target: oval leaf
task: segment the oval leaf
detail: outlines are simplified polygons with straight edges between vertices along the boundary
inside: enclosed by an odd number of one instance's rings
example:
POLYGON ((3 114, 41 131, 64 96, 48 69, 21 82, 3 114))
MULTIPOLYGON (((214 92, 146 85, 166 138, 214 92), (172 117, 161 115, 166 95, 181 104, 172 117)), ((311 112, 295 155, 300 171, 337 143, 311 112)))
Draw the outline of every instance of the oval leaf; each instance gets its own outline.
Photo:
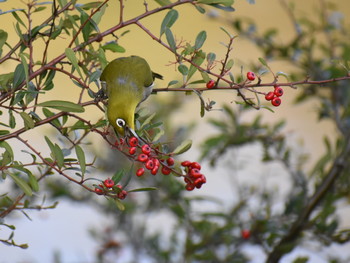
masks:
POLYGON ((192 140, 188 140, 190 139, 186 140, 179 145, 173 152, 173 154, 174 154, 178 155, 183 153, 187 151, 191 148, 192 144, 192 140))
POLYGON ((140 188, 127 191, 130 193, 131 192, 136 192, 149 191, 153 191, 158 189, 155 187, 148 187, 146 188, 140 188))
POLYGON ((37 106, 53 108, 59 110, 66 112, 84 112, 84 108, 81 105, 73 103, 73 102, 57 100, 51 100, 53 101, 48 101, 37 104, 37 106))
POLYGON ((186 74, 187 76, 189 71, 187 66, 183 64, 182 64, 178 66, 178 69, 181 74, 185 76, 186 74))
POLYGON ((83 176, 86 170, 86 163, 85 154, 81 147, 78 145, 76 145, 75 148, 76 153, 80 166, 82 174, 83 176))
POLYGON ((206 32, 207 31, 201 31, 197 36, 195 42, 195 46, 194 46, 196 50, 200 49, 203 45, 207 37, 206 32))
POLYGON ((173 35, 170 29, 168 28, 166 28, 165 31, 167 41, 171 50, 174 52, 176 51, 176 43, 173 35))
POLYGON ((34 128, 35 124, 33 120, 30 116, 30 115, 25 112, 21 112, 19 113, 22 118, 24 122, 24 125, 26 129, 30 129, 34 128))
POLYGON ((66 48, 65 50, 65 54, 70 62, 71 62, 73 66, 77 71, 80 77, 83 78, 82 74, 80 70, 80 68, 78 64, 78 61, 73 50, 70 48, 66 48))
POLYGON ((9 174, 10 176, 14 181, 22 190, 26 195, 31 196, 32 194, 32 190, 31 188, 25 180, 14 174, 11 173, 9 174))
POLYGON ((167 13, 162 22, 160 31, 160 35, 161 37, 164 33, 166 29, 166 28, 170 28, 175 22, 178 18, 178 13, 174 8, 167 13))

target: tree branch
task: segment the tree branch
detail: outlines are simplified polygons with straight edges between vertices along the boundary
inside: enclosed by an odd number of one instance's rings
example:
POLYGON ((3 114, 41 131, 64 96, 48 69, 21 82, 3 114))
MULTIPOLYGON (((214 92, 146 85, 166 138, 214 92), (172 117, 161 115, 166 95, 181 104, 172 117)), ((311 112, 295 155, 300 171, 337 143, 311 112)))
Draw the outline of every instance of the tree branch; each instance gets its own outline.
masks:
POLYGON ((306 227, 309 222, 309 219, 311 214, 322 200, 333 185, 336 179, 341 175, 343 171, 349 168, 348 160, 350 153, 350 133, 346 139, 346 144, 343 150, 337 157, 334 161, 332 166, 326 177, 324 178, 322 182, 315 191, 313 195, 307 200, 309 200, 299 215, 297 219, 293 224, 286 235, 282 238, 269 255, 265 263, 277 263, 281 259, 283 255, 293 250, 297 244, 297 240, 300 236, 302 232, 306 227))

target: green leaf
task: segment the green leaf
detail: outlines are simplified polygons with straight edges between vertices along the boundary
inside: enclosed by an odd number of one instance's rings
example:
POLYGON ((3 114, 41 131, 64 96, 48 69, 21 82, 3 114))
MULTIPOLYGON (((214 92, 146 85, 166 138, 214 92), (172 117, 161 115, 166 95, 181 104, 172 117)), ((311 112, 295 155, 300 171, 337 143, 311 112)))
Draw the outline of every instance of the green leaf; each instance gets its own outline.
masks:
POLYGON ((85 110, 81 105, 73 103, 73 102, 57 100, 50 100, 52 101, 48 101, 37 104, 37 106, 44 107, 46 107, 56 109, 65 112, 75 112, 80 113, 85 111, 85 110))
POLYGON ((32 190, 31 188, 26 181, 17 175, 15 174, 10 173, 9 175, 14 181, 22 190, 26 195, 31 196, 32 196, 32 190))
POLYGON ((121 46, 114 42, 109 42, 111 43, 107 43, 107 44, 102 46, 102 49, 105 50, 109 50, 113 52, 122 53, 123 53, 127 50, 121 46))
POLYGON ((204 14, 206 11, 204 8, 198 5, 195 5, 195 8, 202 14, 204 14))
POLYGON ((93 29, 92 25, 91 24, 90 16, 84 11, 79 7, 77 5, 76 8, 80 13, 80 20, 81 26, 85 25, 84 26, 82 29, 82 33, 84 42, 87 42, 89 39, 89 37, 93 29))
POLYGON ((210 6, 212 6, 219 9, 223 10, 227 12, 234 12, 235 10, 233 7, 229 6, 224 6, 217 4, 213 4, 210 6))
POLYGON ((62 8, 67 4, 67 0, 58 0, 58 2, 61 8, 62 8))
POLYGON ((193 89, 194 93, 199 97, 200 101, 200 116, 203 117, 204 117, 205 113, 205 102, 201 94, 201 93, 196 90, 193 89))
POLYGON ((5 151, 2 155, 1 165, 5 165, 8 164, 13 161, 14 157, 14 154, 12 149, 10 145, 5 141, 0 141, 0 148, 4 148, 5 150, 5 151))
POLYGON ((10 128, 13 128, 11 129, 15 128, 16 124, 16 120, 13 114, 13 112, 11 109, 9 112, 9 124, 10 128))
POLYGON ((269 110, 270 112, 274 113, 274 110, 270 107, 263 105, 262 104, 260 108, 269 110))
POLYGON ((0 130, 0 136, 6 135, 10 133, 10 131, 6 130, 0 130))
POLYGON ((142 124, 140 128, 140 130, 150 123, 153 118, 155 117, 156 113, 154 113, 149 116, 148 117, 142 124))
POLYGON ((207 31, 201 31, 197 36, 195 41, 195 45, 194 46, 196 50, 200 49, 203 45, 207 37, 206 32, 207 31))
MULTIPOLYGON (((55 115, 55 113, 51 112, 49 109, 45 108, 42 109, 44 115, 48 118, 49 118, 55 115)), ((61 124, 58 119, 53 119, 50 123, 56 127, 61 127, 61 124)))
POLYGON ((98 53, 98 61, 100 62, 101 66, 101 68, 105 68, 108 63, 106 58, 105 51, 104 52, 103 48, 99 48, 98 53))
POLYGON ((168 87, 169 87, 178 83, 178 80, 173 80, 169 82, 167 86, 168 87))
POLYGON ((218 5, 231 6, 234 2, 234 0, 199 0, 196 2, 209 5, 218 5))
POLYGON ((24 121, 24 125, 26 129, 30 129, 34 128, 35 124, 33 120, 30 116, 30 115, 25 112, 20 112, 19 114, 23 120, 24 121))
POLYGON ((234 60, 232 59, 228 60, 228 61, 225 66, 225 70, 230 70, 234 64, 234 60))
POLYGON ((156 131, 155 134, 152 140, 152 142, 157 142, 161 137, 162 136, 163 136, 165 132, 164 129, 157 129, 157 133, 156 131))
POLYGON ((201 71, 200 73, 201 73, 202 78, 204 82, 205 83, 209 82, 211 78, 210 77, 208 73, 206 72, 201 71))
POLYGON ((155 2, 162 6, 168 5, 172 3, 171 2, 170 0, 154 0, 155 2))
POLYGON ((127 191, 130 193, 131 192, 136 192, 149 191, 153 191, 158 189, 155 187, 148 187, 146 188, 140 188, 127 191))
POLYGON ((86 170, 86 161, 85 154, 81 147, 78 145, 75 146, 75 151, 78 159, 82 174, 83 175, 85 174, 86 170))
POLYGON ((18 64, 20 65, 17 65, 14 72, 13 87, 15 90, 25 79, 25 70, 23 64, 18 64))
MULTIPOLYGON (((205 59, 205 53, 201 51, 198 51, 196 55, 192 62, 199 67, 203 62, 205 59)), ((188 81, 198 69, 197 67, 191 64, 188 75, 188 81)))
POLYGON ((262 65, 263 64, 264 66, 268 66, 267 62, 262 58, 258 58, 262 65))
POLYGON ((213 62, 214 62, 216 58, 216 54, 211 52, 209 53, 208 53, 206 58, 209 65, 213 64, 213 62))
POLYGON ((1 51, 3 46, 6 42, 8 37, 8 33, 3 30, 0 29, 0 54, 1 56, 1 51))
POLYGON ((115 203, 117 207, 120 211, 124 211, 125 209, 125 207, 123 203, 118 199, 114 199, 115 203))
POLYGON ((233 35, 228 32, 225 28, 221 27, 220 28, 221 30, 227 34, 229 38, 233 38, 233 35))
POLYGON ((183 75, 185 76, 188 75, 188 71, 189 71, 187 66, 183 64, 180 64, 178 67, 179 72, 183 75))
POLYGON ((45 136, 45 139, 51 151, 51 155, 53 159, 57 162, 57 165, 61 168, 63 166, 64 162, 64 158, 63 153, 59 146, 57 144, 53 144, 47 136, 45 136))
POLYGON ((284 76, 289 82, 289 78, 288 73, 287 73, 280 71, 276 73, 276 76, 284 76))
POLYGON ((13 11, 11 13, 18 22, 19 23, 26 28, 27 28, 26 25, 18 15, 15 11, 21 11, 24 9, 21 9, 13 11))
MULTIPOLYGON (((21 40, 22 41, 24 42, 25 41, 24 36, 28 36, 26 35, 24 35, 21 30, 20 27, 19 23, 16 23, 15 27, 15 31, 21 40)), ((22 49, 22 50, 26 48, 25 47, 23 44, 22 49)))
POLYGON ((59 168, 62 168, 64 164, 64 155, 62 149, 58 146, 60 145, 55 144, 54 147, 54 153, 55 159, 59 168))
POLYGON ((173 154, 178 155, 183 153, 187 151, 191 148, 192 144, 192 140, 189 139, 184 141, 173 151, 173 154))
POLYGON ((176 43, 173 35, 170 29, 168 28, 165 29, 166 38, 170 48, 173 52, 176 52, 176 43))
POLYGON ((38 192, 39 190, 39 185, 36 177, 30 172, 31 173, 27 173, 29 178, 29 184, 30 186, 34 192, 38 192))
MULTIPOLYGON (((10 73, 1 74, 0 77, 0 91, 6 91, 10 90, 14 77, 14 72, 10 72, 10 73)), ((1 54, 1 49, 0 51, 0 56, 1 54)))
POLYGON ((161 26, 160 31, 160 35, 161 37, 164 33, 166 29, 166 28, 170 28, 176 21, 177 20, 179 15, 178 16, 178 11, 174 10, 176 9, 171 9, 166 15, 163 20, 161 26))
POLYGON ((56 72, 55 70, 50 70, 44 84, 44 90, 50 90, 54 87, 53 80, 55 76, 56 72))
POLYGON ((118 171, 113 175, 112 179, 116 185, 117 184, 120 182, 124 175, 124 170, 120 170, 118 171))
POLYGON ((76 69, 80 77, 83 78, 80 68, 78 64, 78 61, 75 55, 75 52, 70 48, 66 48, 65 51, 65 53, 68 59, 72 64, 74 69, 76 69))

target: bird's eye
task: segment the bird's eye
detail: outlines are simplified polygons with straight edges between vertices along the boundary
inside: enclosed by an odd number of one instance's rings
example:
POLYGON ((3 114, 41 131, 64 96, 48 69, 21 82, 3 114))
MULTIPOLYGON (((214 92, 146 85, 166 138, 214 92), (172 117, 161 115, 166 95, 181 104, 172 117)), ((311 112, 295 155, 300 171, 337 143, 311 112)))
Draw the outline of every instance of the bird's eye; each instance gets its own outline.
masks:
POLYGON ((123 119, 119 118, 116 120, 116 122, 117 126, 122 128, 125 127, 126 123, 123 119))

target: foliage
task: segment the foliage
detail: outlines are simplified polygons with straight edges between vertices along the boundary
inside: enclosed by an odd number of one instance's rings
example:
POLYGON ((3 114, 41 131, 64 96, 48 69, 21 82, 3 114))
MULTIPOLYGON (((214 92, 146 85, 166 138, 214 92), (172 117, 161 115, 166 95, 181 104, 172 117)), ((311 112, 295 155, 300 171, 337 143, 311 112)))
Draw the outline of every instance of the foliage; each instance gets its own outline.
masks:
MULTIPOLYGON (((350 78, 348 61, 350 48, 345 32, 349 30, 332 11, 335 7, 320 0, 320 20, 316 22, 304 17, 299 17, 285 1, 280 0, 295 27, 295 36, 284 45, 277 41, 279 32, 275 28, 260 32, 254 21, 236 17, 229 21, 220 16, 214 18, 226 26, 220 29, 226 34, 223 46, 226 51, 222 59, 215 52, 203 49, 209 34, 204 30, 198 32, 192 41, 179 40, 172 30, 181 15, 178 7, 188 5, 203 14, 214 8, 224 13, 234 11, 233 0, 184 0, 180 1, 160 0, 144 2, 144 12, 132 18, 125 19, 127 2, 119 0, 119 22, 102 31, 100 25, 110 0, 87 3, 59 0, 51 2, 30 1, 15 9, 2 11, 1 15, 11 17, 18 40, 16 44, 9 43, 8 36, 13 33, 0 30, 0 64, 12 62, 13 68, 0 76, 0 103, 2 119, 0 123, 1 179, 7 190, 0 193, 0 225, 13 231, 16 227, 5 222, 16 209, 29 218, 27 211, 31 209, 54 209, 58 203, 54 201, 63 198, 94 204, 106 214, 116 219, 106 231, 92 230, 93 237, 101 242, 101 249, 95 253, 100 262, 108 262, 110 253, 121 250, 121 242, 112 237, 111 230, 118 236, 123 236, 127 245, 133 252, 135 262, 141 262, 141 256, 145 255, 153 262, 249 262, 249 256, 245 251, 245 244, 255 244, 266 254, 266 262, 276 262, 307 240, 316 240, 322 246, 350 241, 350 230, 338 228, 337 200, 347 200, 349 190, 350 120, 348 83, 350 78), (180 103, 178 97, 149 111, 141 108, 137 113, 136 132, 143 142, 150 145, 152 158, 159 160, 161 166, 170 169, 172 176, 145 176, 139 180, 133 175, 142 163, 130 150, 131 138, 115 138, 104 117, 106 99, 99 97, 99 75, 108 62, 110 53, 123 53, 127 49, 118 43, 129 30, 130 25, 137 26, 158 45, 171 53, 179 76, 163 88, 156 88, 154 92, 183 92, 196 95, 200 102, 200 117, 213 110, 214 101, 206 102, 202 95, 209 90, 228 90, 237 94, 236 105, 223 105, 222 120, 210 118, 209 122, 218 132, 204 140, 201 146, 201 159, 214 167, 221 166, 223 160, 231 151, 257 144, 262 150, 262 161, 265 165, 278 164, 289 177, 291 187, 284 197, 281 211, 272 210, 279 200, 270 188, 238 187, 238 200, 225 209, 219 201, 186 193, 178 177, 183 177, 188 186, 191 182, 189 166, 167 162, 169 158, 180 156, 191 148, 190 134, 181 127, 175 127, 169 119, 180 103), (338 132, 324 139, 325 153, 308 172, 308 158, 293 147, 283 127, 288 120, 267 124, 259 113, 252 121, 245 121, 243 116, 254 109, 274 111, 265 104, 265 87, 295 88, 303 87, 295 103, 305 103, 311 99, 319 101, 318 119, 333 121, 338 132), (255 73, 246 79, 243 68, 237 77, 232 73, 236 63, 231 56, 236 37, 231 31, 251 41, 263 54, 258 63, 250 65, 255 73), (166 243, 161 233, 149 234, 146 230, 147 224, 134 223, 136 217, 162 212, 170 214, 173 230, 166 243), (70 87, 65 87, 72 95, 71 101, 57 98, 55 91, 62 89, 59 78, 63 76, 70 79, 70 87), (151 31, 142 21, 158 13, 164 14, 158 33, 151 31), (270 62, 285 60, 297 69, 288 73, 273 71, 270 62), (194 203, 213 204, 218 211, 194 211, 194 203), (126 193, 146 191, 144 199, 126 198, 126 193), (101 168, 114 182, 109 186, 97 174, 101 168), (53 204, 46 205, 46 198, 40 203, 35 194, 45 192, 53 204), (106 155, 100 156, 98 147, 90 143, 96 140, 103 143, 106 155), (63 47, 61 55, 55 55, 51 47, 57 43, 63 47), (38 13, 47 15, 42 22, 32 19, 38 13), (86 113, 90 108, 99 113, 97 119, 86 113), (35 133, 44 135, 39 143, 33 138, 35 133), (251 200, 259 200, 259 207, 253 209, 251 200), (40 49, 38 43, 45 43, 40 49)), ((8 237, 1 238, 2 243, 23 248, 28 245, 15 242, 13 233, 8 237)), ((307 262, 308 258, 300 257, 293 262, 307 262)))

